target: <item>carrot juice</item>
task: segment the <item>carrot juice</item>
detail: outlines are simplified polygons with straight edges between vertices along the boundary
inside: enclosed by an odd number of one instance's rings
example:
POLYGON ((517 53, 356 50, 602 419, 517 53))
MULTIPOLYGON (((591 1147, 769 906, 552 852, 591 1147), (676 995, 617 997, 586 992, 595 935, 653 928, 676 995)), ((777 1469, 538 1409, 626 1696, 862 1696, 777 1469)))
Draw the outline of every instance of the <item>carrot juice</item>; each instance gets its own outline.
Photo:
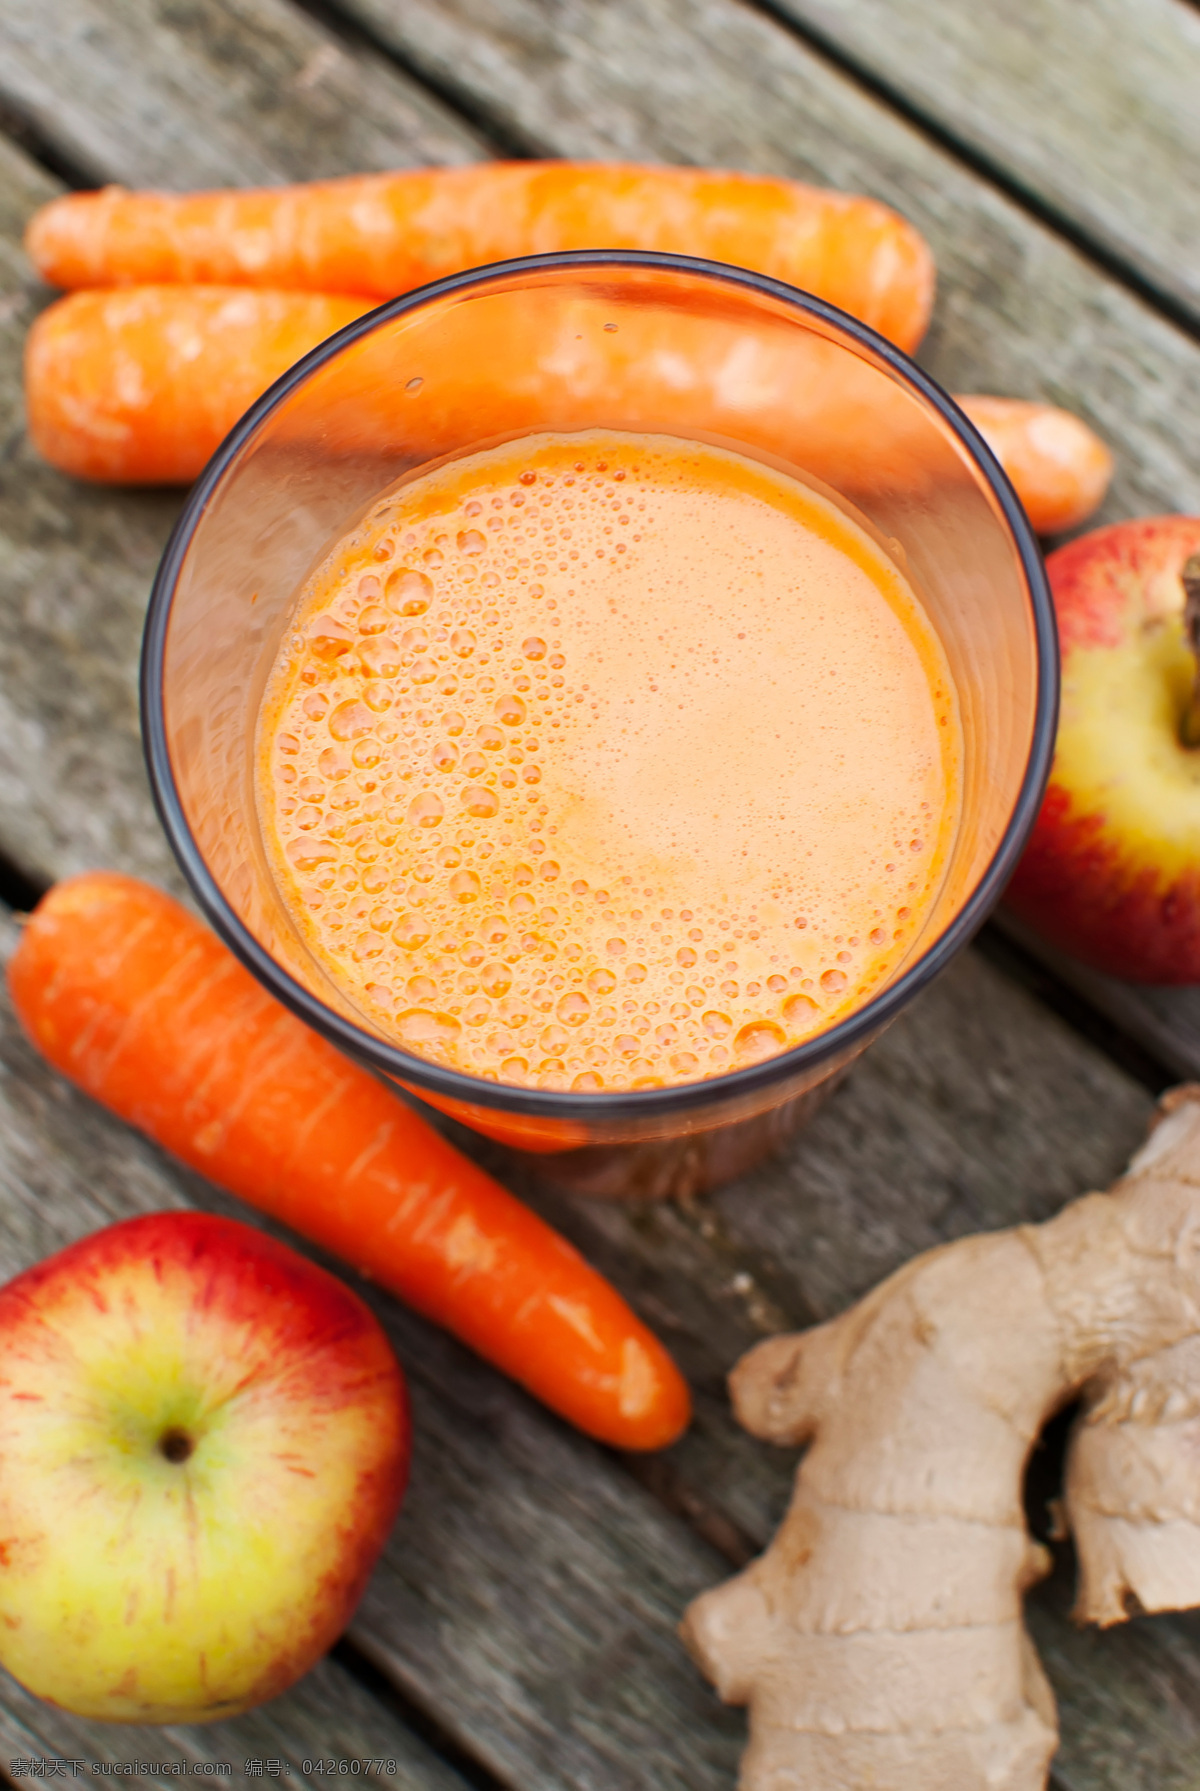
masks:
POLYGON ((594 433, 538 436, 455 460, 398 484, 326 558, 304 586, 262 702, 256 764, 261 830, 284 901, 313 957, 373 1030, 420 1056, 494 1082, 581 1091, 661 1086, 715 1076, 783 1051, 840 1020, 887 984, 915 945, 944 875, 960 812, 961 740, 955 694, 941 646, 911 586, 881 547, 833 502, 793 477, 723 449, 664 436, 594 433))

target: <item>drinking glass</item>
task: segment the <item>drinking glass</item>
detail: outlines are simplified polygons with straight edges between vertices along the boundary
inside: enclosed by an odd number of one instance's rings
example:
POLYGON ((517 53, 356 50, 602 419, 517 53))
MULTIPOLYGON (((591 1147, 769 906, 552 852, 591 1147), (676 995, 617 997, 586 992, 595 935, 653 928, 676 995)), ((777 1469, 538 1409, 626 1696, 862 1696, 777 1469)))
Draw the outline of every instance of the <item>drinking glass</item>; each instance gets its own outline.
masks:
POLYGON ((669 254, 587 252, 534 257, 460 274, 390 302, 340 332, 291 369, 240 421, 199 480, 168 546, 152 594, 143 655, 143 721, 150 775, 164 825, 202 909, 232 949, 280 1000, 352 1056, 473 1129, 537 1157, 549 1179, 602 1194, 678 1195, 730 1177, 779 1144, 859 1054, 970 938, 1002 888, 1037 813, 1054 743, 1057 693, 1056 632, 1038 546, 1007 480, 971 423, 926 374, 874 332, 815 297, 746 271, 669 254), (486 1081, 411 1054, 386 1038, 340 993, 308 950, 270 871, 255 798, 256 727, 262 695, 307 576, 389 489, 439 463, 528 435, 605 429, 674 436, 719 445, 793 474, 833 500, 884 548, 914 588, 943 645, 956 688, 963 735, 962 815, 944 878, 917 941, 888 984, 835 1026, 776 1056, 686 1085, 583 1093, 486 1081))

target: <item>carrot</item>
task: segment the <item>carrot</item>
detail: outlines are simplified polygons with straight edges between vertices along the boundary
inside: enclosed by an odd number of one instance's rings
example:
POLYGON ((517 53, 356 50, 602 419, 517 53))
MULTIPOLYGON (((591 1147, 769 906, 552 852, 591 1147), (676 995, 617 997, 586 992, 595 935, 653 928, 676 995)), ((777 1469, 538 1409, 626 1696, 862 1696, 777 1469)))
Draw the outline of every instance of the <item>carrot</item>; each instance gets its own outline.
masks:
POLYGON ((766 273, 813 292, 857 316, 906 349, 917 346, 930 319, 935 277, 931 253, 916 229, 882 203, 781 179, 701 170, 595 163, 527 162, 364 175, 286 187, 173 195, 111 188, 56 199, 34 215, 25 243, 38 271, 49 283, 67 288, 170 282, 234 284, 391 297, 432 279, 506 258, 543 252, 596 248, 656 249, 706 257, 766 273))
POLYGON ((217 939, 169 897, 124 875, 96 871, 69 879, 50 890, 24 928, 7 975, 17 1015, 39 1050, 70 1080, 190 1166, 343 1259, 464 1340, 582 1430, 624 1449, 655 1449, 675 1440, 689 1421, 689 1391, 668 1354, 609 1284, 560 1236, 444 1140, 373 1076, 348 1060, 270 997, 217 939))
POLYGON ((1113 472, 1113 456, 1103 442, 1079 419, 1063 409, 1011 398, 971 395, 956 400, 976 425, 1011 479, 1036 532, 1054 535, 1079 525, 1093 514, 1103 500, 1113 472))
MULTIPOLYGON (((394 448, 407 438, 418 460, 462 447, 462 442, 547 426, 587 427, 600 418, 615 428, 687 431, 697 413, 730 437, 800 461, 847 494, 862 484, 878 490, 885 470, 908 483, 921 475, 922 444, 911 435, 914 415, 877 377, 816 337, 737 341, 735 363, 706 361, 705 322, 676 312, 635 317, 597 345, 594 318, 568 311, 542 316, 533 297, 484 316, 466 305, 444 316, 444 331, 457 333, 415 398, 392 360, 396 348, 386 334, 350 350, 343 398, 332 381, 323 420, 323 450, 394 448), (690 358, 705 385, 700 397, 677 373, 690 358)), ((26 348, 26 393, 31 437, 48 460, 76 476, 128 482, 170 482, 194 478, 246 405, 326 331, 362 313, 366 303, 331 296, 218 287, 161 286, 75 293, 51 306, 35 323, 26 348)), ((1050 533, 1072 526, 1101 500, 1112 464, 1107 449, 1076 417, 1043 405, 970 396, 961 401, 999 455, 1036 527, 1050 533)))
POLYGON ((53 305, 36 320, 26 345, 26 385, 30 434, 46 460, 77 477, 131 483, 184 483, 193 480, 240 414, 290 366, 328 336, 372 307, 369 301, 328 294, 249 292, 242 288, 144 287, 73 294, 53 305))

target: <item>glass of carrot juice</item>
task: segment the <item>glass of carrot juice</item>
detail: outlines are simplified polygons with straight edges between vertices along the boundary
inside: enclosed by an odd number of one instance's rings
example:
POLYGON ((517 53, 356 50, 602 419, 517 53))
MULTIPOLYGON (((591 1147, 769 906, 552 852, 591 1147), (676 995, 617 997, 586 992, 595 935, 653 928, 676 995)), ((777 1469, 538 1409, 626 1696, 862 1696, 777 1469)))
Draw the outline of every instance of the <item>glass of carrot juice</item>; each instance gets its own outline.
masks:
POLYGON ((478 1131, 538 1157, 550 1178, 605 1194, 678 1194, 728 1177, 774 1146, 978 926, 1012 868, 1037 809, 1052 748, 1057 687, 1054 628, 1037 545, 1003 475, 966 418, 900 351, 814 297, 733 268, 665 255, 583 252, 490 266, 398 299, 344 330, 294 368, 241 420, 197 485, 165 556, 151 600, 142 677, 151 780, 169 834, 201 906, 229 945, 280 999, 354 1056, 478 1131))

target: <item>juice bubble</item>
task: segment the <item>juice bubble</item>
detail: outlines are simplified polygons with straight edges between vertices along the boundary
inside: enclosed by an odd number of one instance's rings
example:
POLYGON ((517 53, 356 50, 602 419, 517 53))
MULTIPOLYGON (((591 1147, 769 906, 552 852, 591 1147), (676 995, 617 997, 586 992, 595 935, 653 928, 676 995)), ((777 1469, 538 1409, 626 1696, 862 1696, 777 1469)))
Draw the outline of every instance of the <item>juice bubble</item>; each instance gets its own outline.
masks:
POLYGON ((485 994, 494 999, 501 997, 508 993, 511 986, 511 972, 507 966, 497 961, 487 964, 480 973, 480 984, 485 994))
POLYGON ((757 1020, 742 1026, 734 1038, 734 1049, 738 1056, 745 1062, 757 1062, 775 1055, 786 1045, 786 1037, 781 1028, 771 1021, 757 1020))
POLYGON ((372 604, 363 610, 357 620, 358 631, 365 636, 372 636, 384 632, 389 624, 390 618, 388 612, 378 605, 372 604))
POLYGON ((828 993, 833 994, 841 993, 846 988, 848 979, 844 971, 834 968, 830 968, 821 975, 820 980, 821 987, 828 993))
POLYGON ((394 1023, 401 1042, 421 1050, 427 1050, 432 1046, 445 1045, 453 1042, 461 1032, 460 1022, 450 1014, 422 1008, 410 1008, 397 1016, 394 1023))
POLYGON ((407 951, 414 951, 426 944, 430 936, 428 924, 416 913, 409 912, 401 915, 392 930, 392 937, 400 948, 407 951))
POLYGON ((338 705, 330 715, 328 724, 330 733, 334 739, 343 742, 354 741, 371 732, 375 725, 375 717, 365 704, 354 698, 338 705))
POLYGON ((292 839, 286 849, 286 855, 290 863, 300 872, 310 874, 318 869, 321 865, 333 862, 337 856, 333 847, 324 842, 292 839))
POLYGON ((561 997, 556 1006, 555 1011, 559 1020, 568 1025, 577 1026, 587 1019, 591 1011, 591 1004, 581 991, 570 991, 561 997))
POLYGON ((506 727, 513 728, 520 726, 525 719, 527 711, 526 705, 520 697, 514 694, 510 694, 497 699, 494 705, 494 712, 498 720, 506 727))
POLYGON ((359 739, 354 745, 351 755, 354 765, 359 769, 371 769, 379 763, 382 749, 378 741, 369 736, 359 739))
POLYGON ((538 637, 529 637, 522 642, 521 652, 526 659, 532 661, 539 661, 545 657, 546 651, 546 642, 538 637))
POLYGON ((310 652, 320 659, 333 660, 347 653, 355 641, 350 629, 336 617, 327 614, 317 618, 309 630, 308 645, 310 652))
POLYGON ((617 979, 613 973, 605 968, 597 967, 587 976, 587 987, 592 994, 601 997, 610 994, 616 986, 617 979))
POLYGON ((481 881, 477 874, 469 870, 461 870, 451 877, 449 884, 449 893, 454 900, 460 903, 469 903, 477 900, 482 891, 481 881))
POLYGON ((451 649, 459 658, 469 658, 473 653, 477 644, 476 636, 472 630, 463 628, 453 630, 450 640, 451 649))
POLYGON ((807 1028, 821 1014, 818 1004, 806 995, 797 993, 789 997, 783 1004, 782 1017, 789 1026, 807 1028))
POLYGON ((487 539, 478 529, 466 529, 457 534, 457 546, 460 552, 472 558, 487 552, 487 539))
POLYGON ((604 1088, 604 1079, 600 1074, 594 1071, 587 1071, 577 1074, 571 1084, 572 1092, 598 1092, 604 1088))
POLYGON ((410 802, 406 817, 408 824, 427 828, 436 826, 442 821, 444 814, 444 803, 434 792, 422 792, 410 802))
POLYGON ((370 676, 376 679, 395 679, 401 670, 401 654, 397 643, 389 636, 379 636, 363 641, 359 647, 359 659, 370 676))
POLYGON ((710 1037, 717 1038, 724 1038, 732 1028, 732 1020, 729 1015, 718 1010, 708 1010, 701 1015, 701 1023, 710 1037))
POLYGON ((462 791, 462 804, 468 814, 478 819, 488 819, 493 817, 499 812, 499 799, 494 791, 482 785, 469 785, 462 791))
POLYGON ((434 596, 434 585, 429 576, 405 566, 394 571, 388 577, 385 589, 385 596, 388 607, 395 615, 414 616, 424 614, 434 596))

